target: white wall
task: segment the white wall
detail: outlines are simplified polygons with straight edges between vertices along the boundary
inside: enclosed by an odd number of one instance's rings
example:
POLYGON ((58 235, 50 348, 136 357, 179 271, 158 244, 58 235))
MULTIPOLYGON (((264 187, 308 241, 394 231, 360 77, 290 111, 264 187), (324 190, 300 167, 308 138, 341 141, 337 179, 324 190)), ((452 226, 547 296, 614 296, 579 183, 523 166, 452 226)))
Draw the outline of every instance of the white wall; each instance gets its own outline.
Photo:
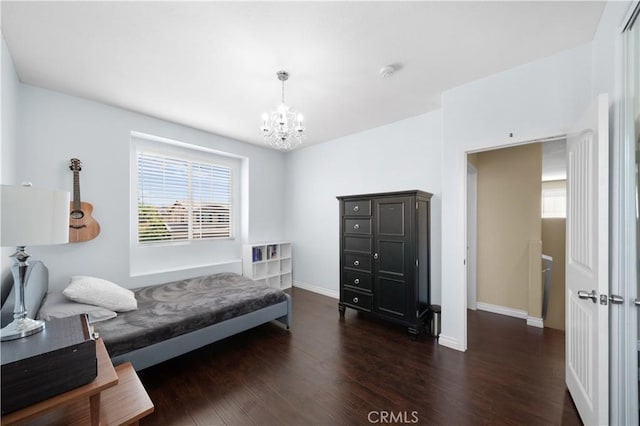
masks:
POLYGON ((339 289, 339 217, 337 196, 345 195, 415 189, 424 190, 432 193, 432 301, 439 304, 440 298, 441 144, 441 112, 436 111, 292 152, 286 156, 286 237, 294 243, 293 272, 296 285, 337 297, 339 289))
POLYGON ((16 175, 16 160, 18 143, 17 128, 16 124, 17 120, 17 105, 19 82, 10 53, 3 37, 2 39, 1 54, 1 102, 1 134, 2 140, 0 157, 1 159, 1 170, 0 179, 3 184, 14 184, 16 175))
POLYGON ((466 350, 466 276, 464 264, 465 252, 465 211, 466 151, 497 147, 565 133, 590 101, 591 45, 587 44, 544 59, 509 70, 445 92, 442 97, 443 115, 442 240, 442 332, 439 343, 461 350, 466 350))
MULTIPOLYGON (((168 273, 133 277, 129 277, 129 190, 130 168, 130 132, 135 131, 197 145, 247 158, 249 164, 248 181, 248 239, 252 241, 269 240, 282 240, 284 233, 284 174, 284 157, 282 153, 222 137, 99 103, 22 84, 20 90, 18 124, 21 148, 17 158, 21 165, 17 176, 19 180, 29 179, 34 185, 72 190, 72 175, 68 167, 70 158, 75 157, 83 161, 83 167, 80 175, 82 199, 94 205, 94 216, 101 226, 101 234, 93 241, 50 247, 34 247, 30 250, 33 258, 43 260, 50 270, 51 288, 58 289, 64 288, 70 275, 90 275, 108 279, 130 288, 224 270, 241 271, 240 259, 242 239, 238 237, 233 244, 225 244, 223 250, 216 250, 216 241, 198 245, 202 249, 183 266, 194 268, 168 273), (226 264, 210 267, 196 267, 217 262, 226 264)), ((158 256, 157 263, 160 270, 164 269, 168 259, 158 256)))
MULTIPOLYGON (((5 184, 16 184, 17 154, 18 145, 17 124, 17 102, 20 83, 18 79, 10 53, 3 37, 2 36, 0 61, 1 75, 0 87, 1 99, 1 116, 0 123, 1 133, 0 156, 0 183, 5 184)), ((12 263, 8 256, 12 254, 15 248, 3 247, 0 251, 0 280, 7 280, 10 274, 9 268, 12 263)))
POLYGON ((611 98, 617 96, 618 86, 622 83, 616 76, 621 75, 622 71, 617 56, 617 50, 622 48, 619 35, 624 24, 623 20, 632 3, 629 1, 616 1, 607 3, 604 9, 602 17, 592 43, 592 97, 602 93, 609 93, 611 98))

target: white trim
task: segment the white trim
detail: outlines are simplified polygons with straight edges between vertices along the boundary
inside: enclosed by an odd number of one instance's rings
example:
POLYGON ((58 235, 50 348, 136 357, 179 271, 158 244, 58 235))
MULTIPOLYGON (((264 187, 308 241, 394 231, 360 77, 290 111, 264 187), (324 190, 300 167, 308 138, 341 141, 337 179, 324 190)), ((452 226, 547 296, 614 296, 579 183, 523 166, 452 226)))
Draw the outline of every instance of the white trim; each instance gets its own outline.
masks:
POLYGON ((466 256, 467 278, 467 309, 477 310, 477 195, 478 173, 477 168, 470 163, 467 156, 467 177, 466 200, 467 204, 466 209, 466 223, 467 227, 466 232, 466 245, 467 249, 466 256))
POLYGON ((331 290, 326 288, 297 281, 293 281, 293 286, 291 287, 296 287, 326 296, 336 299, 339 299, 339 291, 331 290))
MULTIPOLYGON (((610 257, 611 261, 610 292, 632 300, 636 297, 637 289, 636 265, 635 192, 635 145, 632 139, 627 139, 626 128, 633 126, 633 117, 631 123, 627 122, 628 113, 626 100, 629 95, 625 94, 628 75, 627 58, 628 50, 625 29, 640 3, 638 0, 629 3, 628 9, 618 29, 619 33, 615 40, 615 82, 612 104, 614 120, 612 124, 613 129, 610 194, 612 208, 611 213, 610 257)), ((610 424, 638 424, 638 374, 637 357, 640 350, 640 340, 637 340, 637 310, 632 303, 611 311, 610 322, 610 408, 610 424)), ((634 26, 640 25, 640 21, 635 21, 634 26)))
POLYGON ((498 314, 517 318, 522 319, 528 319, 528 313, 523 310, 509 308, 497 305, 490 304, 482 302, 477 302, 477 309, 480 310, 498 314))
POLYGON ((540 328, 544 328, 544 324, 542 318, 527 316, 526 321, 527 319, 527 325, 530 326, 540 328))
POLYGON ((153 143, 156 148, 159 146, 154 143, 160 143, 170 145, 190 151, 200 151, 224 157, 229 157, 238 160, 246 158, 239 155, 223 151, 213 149, 195 144, 187 143, 172 139, 153 135, 137 131, 130 131, 130 137, 153 143))
POLYGON ((445 347, 464 352, 466 351, 466 348, 461 345, 458 341, 458 340, 452 337, 440 334, 439 338, 438 339, 438 344, 445 347))
POLYGON ((544 328, 543 319, 541 318, 529 316, 527 312, 523 310, 515 309, 487 303, 481 302, 477 302, 477 309, 480 310, 493 313, 512 317, 520 319, 525 319, 527 325, 539 328, 544 328))

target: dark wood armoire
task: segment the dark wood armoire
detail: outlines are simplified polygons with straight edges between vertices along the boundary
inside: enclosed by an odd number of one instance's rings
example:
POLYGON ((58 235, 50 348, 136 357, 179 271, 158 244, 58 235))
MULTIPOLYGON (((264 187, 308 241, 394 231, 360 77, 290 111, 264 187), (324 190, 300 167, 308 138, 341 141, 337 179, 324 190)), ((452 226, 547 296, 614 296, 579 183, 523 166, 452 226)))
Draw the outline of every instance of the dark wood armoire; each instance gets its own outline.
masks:
POLYGON ((421 191, 410 191, 344 196, 339 196, 340 220, 340 293, 339 310, 342 317, 348 307, 406 326, 413 338, 425 329, 430 299, 430 202, 432 194, 421 191))

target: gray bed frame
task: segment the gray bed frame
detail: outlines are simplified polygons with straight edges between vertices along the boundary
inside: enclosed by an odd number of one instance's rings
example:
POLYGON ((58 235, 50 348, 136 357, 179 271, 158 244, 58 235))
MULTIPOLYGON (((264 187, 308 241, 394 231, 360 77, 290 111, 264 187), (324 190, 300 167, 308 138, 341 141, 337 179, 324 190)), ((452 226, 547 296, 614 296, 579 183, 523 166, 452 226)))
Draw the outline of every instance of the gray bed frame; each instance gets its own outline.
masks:
POLYGON ((276 321, 289 331, 291 324, 291 296, 285 293, 287 300, 237 317, 226 320, 186 334, 182 335, 114 357, 112 361, 115 365, 130 361, 137 371, 189 352, 212 343, 271 321, 276 321))
MULTIPOLYGON (((241 332, 272 321, 289 331, 292 323, 291 311, 291 296, 285 293, 286 300, 246 314, 220 322, 192 332, 171 338, 164 341, 113 357, 112 361, 115 365, 130 361, 137 371, 165 361, 241 332)), ((42 262, 31 262, 26 276, 25 295, 29 318, 35 316, 48 289, 48 271, 42 262)), ((10 294, 4 284, 2 293, 7 295, 2 306, 2 317, 3 323, 12 321, 13 315, 13 288, 10 294)))

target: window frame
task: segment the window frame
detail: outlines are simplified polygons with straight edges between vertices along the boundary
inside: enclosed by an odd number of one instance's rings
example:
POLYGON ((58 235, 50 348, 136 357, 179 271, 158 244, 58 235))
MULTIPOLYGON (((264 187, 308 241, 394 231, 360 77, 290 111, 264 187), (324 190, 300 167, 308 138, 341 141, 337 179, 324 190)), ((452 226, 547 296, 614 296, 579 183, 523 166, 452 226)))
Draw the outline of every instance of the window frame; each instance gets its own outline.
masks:
POLYGON ((139 249, 154 247, 190 245, 226 241, 234 241, 240 233, 240 171, 242 166, 240 157, 199 146, 159 137, 131 131, 131 170, 130 187, 131 197, 130 220, 130 239, 131 245, 139 249), (203 238, 191 238, 192 229, 189 225, 189 238, 178 240, 166 240, 151 242, 139 242, 138 205, 138 154, 141 152, 194 162, 217 165, 227 167, 231 170, 231 193, 230 235, 225 237, 203 238))

